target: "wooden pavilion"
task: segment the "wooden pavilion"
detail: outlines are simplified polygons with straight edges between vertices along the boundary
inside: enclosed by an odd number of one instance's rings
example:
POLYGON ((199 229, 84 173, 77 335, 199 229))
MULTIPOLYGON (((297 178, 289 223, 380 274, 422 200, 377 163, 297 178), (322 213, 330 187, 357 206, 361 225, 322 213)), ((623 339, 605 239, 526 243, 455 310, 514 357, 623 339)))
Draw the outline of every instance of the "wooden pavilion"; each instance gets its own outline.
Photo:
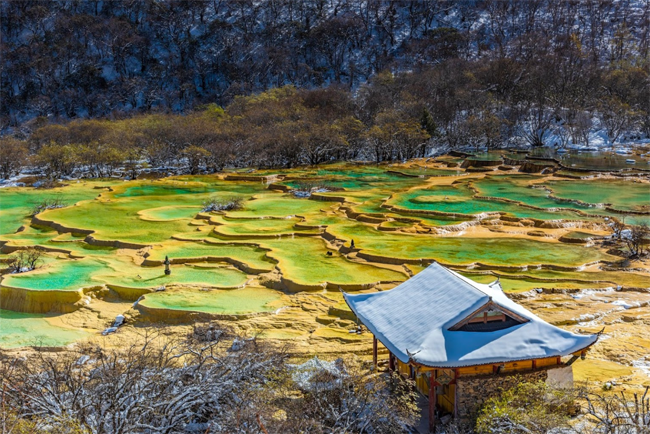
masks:
POLYGON ((433 432, 437 419, 446 414, 467 421, 487 398, 522 381, 572 382, 572 362, 585 357, 587 349, 597 341, 598 335, 578 335, 551 325, 508 298, 502 290, 498 281, 488 285, 475 282, 435 263, 392 290, 367 294, 343 294, 348 306, 373 335, 373 357, 376 365, 378 342, 382 343, 389 351, 389 369, 396 370, 416 381, 418 389, 429 398, 429 428, 433 432), (563 361, 564 356, 572 357, 563 361))

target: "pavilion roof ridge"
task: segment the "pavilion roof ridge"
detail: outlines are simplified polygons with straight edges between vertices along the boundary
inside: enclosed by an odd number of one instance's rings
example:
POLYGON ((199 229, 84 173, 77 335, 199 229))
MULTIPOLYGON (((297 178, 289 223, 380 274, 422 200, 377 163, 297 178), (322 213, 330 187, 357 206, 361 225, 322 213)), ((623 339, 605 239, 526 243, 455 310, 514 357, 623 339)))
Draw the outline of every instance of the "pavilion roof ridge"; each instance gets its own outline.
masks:
POLYGON ((478 283, 436 262, 410 279, 391 290, 372 293, 350 294, 343 292, 345 301, 356 316, 378 340, 403 362, 412 361, 428 366, 468 366, 531 358, 542 358, 569 354, 592 345, 597 339, 597 335, 578 335, 548 323, 524 307, 509 298, 499 286, 478 283), (462 330, 452 327, 489 304, 522 322, 493 330, 462 330))

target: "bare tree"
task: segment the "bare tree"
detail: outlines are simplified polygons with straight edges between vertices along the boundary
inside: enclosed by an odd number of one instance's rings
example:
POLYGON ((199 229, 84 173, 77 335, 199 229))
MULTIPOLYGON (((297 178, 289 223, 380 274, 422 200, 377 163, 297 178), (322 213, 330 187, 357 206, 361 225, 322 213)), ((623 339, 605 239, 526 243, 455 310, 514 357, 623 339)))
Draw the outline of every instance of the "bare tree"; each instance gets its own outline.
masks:
MULTIPOLYGON (((631 397, 623 392, 616 394, 607 393, 589 388, 584 384, 574 388, 559 388, 547 385, 543 382, 536 383, 521 383, 511 389, 504 391, 500 396, 489 399, 481 410, 476 425, 476 433, 527 434, 545 434, 553 432, 584 434, 647 434, 650 430, 650 386, 646 387, 642 395, 635 393, 631 397), (577 413, 582 413, 578 420, 568 421, 577 413)), ((454 431, 453 427, 445 432, 473 432, 467 429, 454 431)))
POLYGON ((17 273, 31 271, 37 268, 42 261, 43 251, 31 247, 30 248, 18 250, 8 258, 7 262, 10 272, 17 273))
POLYGON ((286 351, 249 338, 234 335, 216 323, 199 326, 186 338, 170 338, 164 329, 159 328, 129 342, 113 342, 110 348, 89 344, 79 344, 74 349, 59 353, 38 352, 27 357, 17 357, 13 354, 0 352, 0 421, 33 423, 33 432, 58 432, 67 427, 80 427, 80 432, 96 434, 131 433, 141 434, 206 433, 336 433, 403 432, 417 414, 412 385, 398 376, 370 372, 363 363, 340 363, 342 375, 334 380, 326 371, 316 371, 306 384, 293 378, 297 367, 286 364, 286 351))
POLYGON ((201 166, 205 164, 205 162, 210 155, 210 153, 203 147, 194 145, 190 145, 181 151, 181 155, 186 158, 189 168, 191 174, 197 174, 199 171, 201 166))
POLYGON ((537 147, 544 146, 552 131, 551 127, 554 114, 551 110, 543 106, 532 106, 527 110, 527 114, 522 125, 522 132, 525 139, 530 146, 537 147))
POLYGON ((622 239, 622 232, 626 229, 625 220, 624 216, 621 220, 615 219, 612 220, 612 223, 610 223, 610 227, 611 227, 614 233, 614 234, 619 241, 622 239))
POLYGON ((48 198, 44 199, 40 202, 34 205, 30 213, 30 216, 34 216, 46 210, 51 209, 63 208, 68 205, 62 200, 62 198, 58 196, 48 198))
POLYGON ((194 339, 180 340, 168 339, 157 333, 149 333, 135 343, 125 344, 119 349, 107 349, 91 345, 80 345, 72 351, 57 355, 40 352, 28 360, 6 357, 0 365, 0 377, 5 405, 0 410, 12 409, 25 418, 37 418, 41 423, 40 429, 46 426, 57 426, 62 416, 68 416, 77 421, 84 430, 96 434, 145 433, 172 433, 188 431, 193 427, 202 432, 242 432, 243 426, 256 421, 227 416, 255 404, 257 400, 247 400, 254 390, 262 388, 282 369, 286 355, 279 351, 267 351, 254 340, 246 341, 234 351, 228 351, 233 342, 222 339, 198 342, 194 339))
POLYGON ((592 423, 589 432, 599 434, 645 434, 650 432, 650 398, 649 394, 650 386, 646 386, 643 396, 634 392, 632 400, 622 390, 620 394, 606 395, 599 393, 584 391, 579 395, 586 403, 585 411, 592 423))
POLYGON ((293 403, 295 406, 291 412, 291 424, 301 425, 300 419, 307 417, 313 431, 315 421, 328 432, 343 433, 360 433, 373 432, 390 433, 403 432, 405 427, 413 424, 419 411, 416 403, 417 393, 413 384, 396 373, 388 374, 371 374, 362 363, 351 361, 344 364, 339 360, 344 374, 337 379, 327 372, 322 372, 313 377, 307 389, 302 388, 302 399, 293 403))
POLYGON ((601 113, 601 121, 607 132, 611 144, 613 145, 621 136, 626 130, 631 128, 634 123, 636 115, 632 108, 627 104, 619 100, 618 98, 611 97, 609 98, 604 98, 601 103, 599 109, 601 113))
POLYGON ((636 257, 644 253, 644 249, 650 240, 650 230, 647 224, 643 223, 643 224, 630 227, 630 232, 628 236, 624 238, 630 252, 630 257, 636 257))
POLYGON ((26 143, 23 142, 11 137, 6 137, 4 138, 0 138, 0 178, 5 179, 10 177, 18 173, 27 160, 28 150, 26 143))

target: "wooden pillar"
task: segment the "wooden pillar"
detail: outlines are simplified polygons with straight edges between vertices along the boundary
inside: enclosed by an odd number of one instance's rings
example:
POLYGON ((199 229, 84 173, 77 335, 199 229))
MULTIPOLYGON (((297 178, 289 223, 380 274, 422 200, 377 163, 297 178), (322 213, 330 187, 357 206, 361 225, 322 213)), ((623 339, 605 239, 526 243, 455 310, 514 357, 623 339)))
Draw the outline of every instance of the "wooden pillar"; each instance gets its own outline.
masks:
POLYGON ((459 371, 458 369, 454 369, 454 381, 453 379, 454 387, 454 419, 457 419, 458 415, 458 384, 457 380, 459 376, 459 371))
POLYGON ((428 409, 429 421, 429 432, 434 434, 436 425, 435 416, 435 411, 437 404, 437 400, 436 387, 437 383, 436 380, 437 374, 437 370, 433 370, 431 373, 429 387, 429 405, 428 409))
POLYGON ((395 371, 395 364, 394 357, 392 353, 393 352, 389 352, 389 369, 391 372, 395 371))
POLYGON ((377 367, 377 360, 378 348, 377 339, 373 334, 373 364, 376 369, 377 367))

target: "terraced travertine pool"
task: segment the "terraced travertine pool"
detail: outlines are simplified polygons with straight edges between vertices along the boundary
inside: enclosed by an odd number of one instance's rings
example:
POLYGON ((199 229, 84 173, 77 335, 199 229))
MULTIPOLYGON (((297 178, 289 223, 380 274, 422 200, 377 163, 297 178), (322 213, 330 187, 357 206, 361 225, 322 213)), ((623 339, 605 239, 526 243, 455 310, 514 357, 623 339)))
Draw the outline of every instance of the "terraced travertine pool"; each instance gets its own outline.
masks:
POLYGON ((328 227, 329 232, 339 238, 355 240, 355 245, 363 252, 378 256, 410 260, 434 260, 450 266, 480 263, 500 267, 519 267, 539 265, 555 265, 576 268, 592 262, 617 259, 612 256, 594 249, 589 249, 578 245, 554 243, 532 239, 526 239, 491 237, 424 237, 418 234, 401 234, 397 232, 377 232, 367 225, 358 223, 328 227))
POLYGON ((90 332, 86 330, 64 327, 52 324, 47 320, 48 315, 17 312, 0 309, 0 347, 5 348, 13 348, 27 346, 62 346, 78 340, 86 338, 90 336, 90 332))
POLYGON ((302 351, 344 351, 368 344, 364 339, 348 333, 351 315, 339 291, 377 291, 391 288, 436 260, 482 283, 500 279, 504 290, 517 295, 535 289, 565 292, 628 289, 633 303, 642 303, 639 291, 650 288, 650 266, 641 260, 631 265, 602 240, 612 232, 608 224, 615 218, 631 223, 650 222, 650 175, 629 177, 598 174, 589 179, 569 180, 560 176, 506 172, 476 173, 446 166, 459 160, 447 157, 387 166, 328 165, 323 167, 240 173, 230 181, 227 174, 130 181, 102 180, 74 182, 56 189, 0 188, 0 262, 18 250, 36 246, 44 252, 37 271, 2 275, 0 305, 0 347, 12 348, 36 343, 57 346, 83 339, 94 339, 116 311, 126 314, 129 323, 142 327, 157 321, 190 322, 199 314, 207 318, 228 318, 241 329, 271 339, 292 339, 302 351), (202 212, 204 200, 215 198, 243 198, 243 208, 225 212, 202 212), (42 201, 56 197, 66 206, 30 216, 30 211, 42 201), (304 186, 306 181, 323 189, 309 198, 296 197, 290 189, 304 186), (171 274, 165 275, 165 257, 171 261, 171 274))
POLYGON ((170 310, 193 311, 230 315, 240 315, 266 313, 272 312, 282 307, 282 299, 284 295, 280 292, 265 288, 249 287, 237 290, 219 290, 206 292, 186 291, 172 291, 158 292, 145 296, 139 303, 145 307, 163 310, 170 310))

